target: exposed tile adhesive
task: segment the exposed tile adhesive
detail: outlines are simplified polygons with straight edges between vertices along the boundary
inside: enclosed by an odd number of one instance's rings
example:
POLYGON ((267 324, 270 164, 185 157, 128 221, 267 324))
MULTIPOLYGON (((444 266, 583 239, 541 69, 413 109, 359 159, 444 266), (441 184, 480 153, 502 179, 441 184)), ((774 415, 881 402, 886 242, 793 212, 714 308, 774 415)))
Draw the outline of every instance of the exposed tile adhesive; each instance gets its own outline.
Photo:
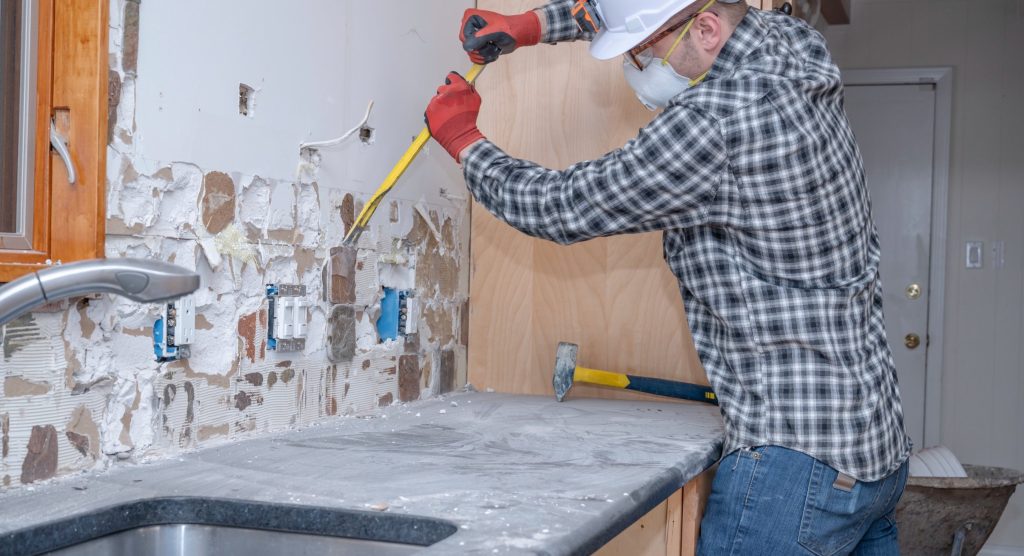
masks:
MULTIPOLYGON (((107 192, 107 256, 165 260, 197 271, 203 282, 196 294, 196 336, 189 359, 157 364, 153 355, 152 330, 161 308, 109 296, 73 301, 60 311, 31 313, 3 327, 0 366, 0 484, 6 488, 85 470, 170 455, 224 441, 304 425, 329 417, 364 414, 392 404, 412 401, 454 390, 465 381, 464 308, 468 291, 468 210, 464 202, 443 208, 396 198, 351 249, 340 244, 366 199, 337 176, 320 175, 321 150, 351 139, 370 147, 376 138, 369 109, 358 125, 337 140, 302 144, 296 158, 298 176, 275 179, 246 173, 247 168, 206 168, 184 161, 153 161, 143 156, 135 124, 137 67, 139 6, 135 0, 111 0, 111 84, 107 192), (269 320, 265 286, 269 283, 305 285, 309 302, 305 351, 279 354, 267 345, 269 320), (376 328, 384 286, 408 292, 419 304, 414 334, 381 343, 376 328)), ((237 118, 258 123, 272 107, 260 104, 263 94, 254 84, 239 83, 237 118)))

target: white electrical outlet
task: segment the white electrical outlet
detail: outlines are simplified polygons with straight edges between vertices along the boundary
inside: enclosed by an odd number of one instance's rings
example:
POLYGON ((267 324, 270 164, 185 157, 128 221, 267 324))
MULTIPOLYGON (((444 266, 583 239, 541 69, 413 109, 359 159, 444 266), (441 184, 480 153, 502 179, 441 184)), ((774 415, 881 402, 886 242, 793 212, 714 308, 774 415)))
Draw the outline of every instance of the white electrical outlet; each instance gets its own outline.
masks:
POLYGON ((195 299, 191 296, 186 296, 175 301, 164 304, 162 315, 154 325, 153 337, 155 354, 158 362, 166 362, 189 357, 191 344, 195 341, 195 299))
POLYGON ((306 338, 308 331, 308 316, 309 304, 308 300, 300 298, 294 298, 292 310, 292 324, 293 322, 292 333, 294 338, 306 338))
POLYGON ((410 296, 405 298, 405 307, 406 311, 404 321, 404 329, 401 331, 403 335, 413 334, 417 332, 417 325, 420 315, 420 307, 417 298, 410 296))
POLYGON ((269 302, 270 336, 268 340, 268 348, 273 351, 288 352, 301 351, 305 349, 306 336, 308 332, 309 302, 305 297, 307 293, 305 285, 267 284, 266 291, 269 302))
POLYGON ((194 343, 195 339, 195 324, 196 320, 195 311, 195 298, 192 296, 187 296, 178 300, 172 304, 175 309, 176 315, 174 327, 175 344, 179 345, 188 345, 194 343))
POLYGON ((294 312, 295 298, 282 297, 277 299, 276 305, 275 326, 275 337, 279 339, 290 339, 294 337, 294 312))

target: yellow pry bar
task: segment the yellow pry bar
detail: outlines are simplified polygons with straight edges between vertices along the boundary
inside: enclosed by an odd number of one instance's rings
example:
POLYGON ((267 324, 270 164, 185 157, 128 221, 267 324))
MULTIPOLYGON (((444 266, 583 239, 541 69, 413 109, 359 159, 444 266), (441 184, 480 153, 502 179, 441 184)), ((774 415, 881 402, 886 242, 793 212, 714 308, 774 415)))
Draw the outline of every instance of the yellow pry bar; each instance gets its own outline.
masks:
MULTIPOLYGON (((431 135, 428 128, 424 127, 384 180, 382 184, 366 204, 356 219, 343 241, 343 245, 349 246, 355 243, 366 228, 375 211, 385 196, 395 185, 430 139, 431 135)), ((474 83, 484 69, 484 65, 475 64, 464 78, 470 83, 474 83)))

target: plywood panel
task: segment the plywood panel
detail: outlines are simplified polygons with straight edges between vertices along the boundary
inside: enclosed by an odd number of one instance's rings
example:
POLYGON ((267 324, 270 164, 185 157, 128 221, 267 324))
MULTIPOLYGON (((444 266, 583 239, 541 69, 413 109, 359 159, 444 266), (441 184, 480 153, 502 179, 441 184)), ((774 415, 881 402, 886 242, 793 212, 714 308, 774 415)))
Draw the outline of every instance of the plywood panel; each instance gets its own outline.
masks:
POLYGON ((681 556, 681 537, 683 513, 683 490, 675 492, 668 500, 653 509, 595 553, 598 556, 681 556))
MULTIPOLYGON (((555 349, 559 340, 580 344, 580 365, 693 382, 707 382, 691 341, 676 281, 662 258, 661 233, 604 238, 569 247, 531 239, 493 218, 481 205, 473 205, 469 379, 476 387, 516 393, 552 394, 551 379, 555 349)), ((511 154, 557 169, 600 156, 624 144, 655 116, 639 104, 623 80, 620 61, 597 62, 588 55, 586 43, 525 48, 491 65, 478 85, 484 101, 479 127, 488 137, 511 154)), ((537 6, 533 0, 481 0, 479 7, 510 14, 537 6)), ((600 397, 634 397, 638 394, 577 386, 573 394, 600 397)))
POLYGON ((706 471, 686 484, 683 490, 682 507, 681 553, 685 556, 695 555, 700 532, 700 524, 710 492, 716 468, 712 468, 706 471))

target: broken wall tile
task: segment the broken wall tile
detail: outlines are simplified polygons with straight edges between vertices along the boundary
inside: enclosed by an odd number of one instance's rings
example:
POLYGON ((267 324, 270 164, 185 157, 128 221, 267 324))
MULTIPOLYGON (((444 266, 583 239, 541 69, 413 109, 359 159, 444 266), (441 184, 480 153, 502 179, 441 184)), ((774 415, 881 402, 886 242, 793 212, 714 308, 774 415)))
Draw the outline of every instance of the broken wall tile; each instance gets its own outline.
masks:
POLYGON ((357 253, 355 247, 333 247, 330 252, 329 267, 329 281, 325 286, 328 292, 328 301, 333 304, 353 304, 356 300, 356 275, 357 253))
POLYGON ((258 311, 247 315, 242 316, 238 321, 237 331, 245 346, 245 356, 251 362, 255 362, 257 354, 257 343, 256 338, 258 311))
POLYGON ((108 144, 113 143, 115 129, 117 124, 117 111, 121 98, 122 81, 119 73, 113 70, 109 70, 108 77, 108 121, 107 140, 108 144))
POLYGON ((100 433, 89 409, 82 404, 76 408, 67 425, 65 433, 70 442, 83 456, 88 455, 94 458, 99 455, 100 445, 100 433))
POLYGON ((200 442, 219 437, 225 437, 229 436, 230 430, 229 424, 225 423, 224 424, 215 426, 209 425, 201 425, 198 432, 198 439, 200 442))
POLYGON ((235 220, 235 208, 236 195, 234 182, 230 176, 222 172, 210 172, 204 176, 201 200, 203 224, 210 234, 218 234, 235 220))
POLYGON ((57 433, 55 427, 51 425, 41 426, 37 425, 32 427, 31 434, 28 444, 26 457, 22 465, 22 471, 20 479, 22 484, 26 484, 55 477, 58 461, 58 454, 57 433))
POLYGON ((350 361, 354 358, 356 347, 356 323, 354 307, 339 304, 332 309, 328 322, 329 332, 327 337, 328 349, 328 359, 333 362, 345 362, 350 361))
POLYGON ((18 376, 6 376, 4 382, 4 395, 9 398, 29 396, 40 396, 48 393, 51 388, 49 384, 30 381, 18 376))
POLYGON ((355 221, 356 216, 354 199, 351 194, 346 194, 342 201, 339 211, 344 228, 344 234, 347 234, 351 229, 355 221))
POLYGON ((132 75, 137 75, 139 32, 139 15, 140 9, 139 0, 127 0, 124 5, 122 49, 122 66, 125 72, 132 75))
POLYGON ((10 440, 9 436, 10 432, 10 417, 8 413, 0 414, 0 440, 0 459, 5 460, 9 454, 9 444, 10 440))
POLYGON ((444 394, 454 391, 456 387, 455 351, 451 349, 446 349, 441 351, 440 355, 439 374, 439 394, 444 394))
POLYGON ((421 394, 420 382, 421 378, 421 371, 419 365, 419 357, 416 355, 404 355, 399 358, 398 370, 399 390, 399 399, 403 402, 408 402, 418 400, 421 394))

